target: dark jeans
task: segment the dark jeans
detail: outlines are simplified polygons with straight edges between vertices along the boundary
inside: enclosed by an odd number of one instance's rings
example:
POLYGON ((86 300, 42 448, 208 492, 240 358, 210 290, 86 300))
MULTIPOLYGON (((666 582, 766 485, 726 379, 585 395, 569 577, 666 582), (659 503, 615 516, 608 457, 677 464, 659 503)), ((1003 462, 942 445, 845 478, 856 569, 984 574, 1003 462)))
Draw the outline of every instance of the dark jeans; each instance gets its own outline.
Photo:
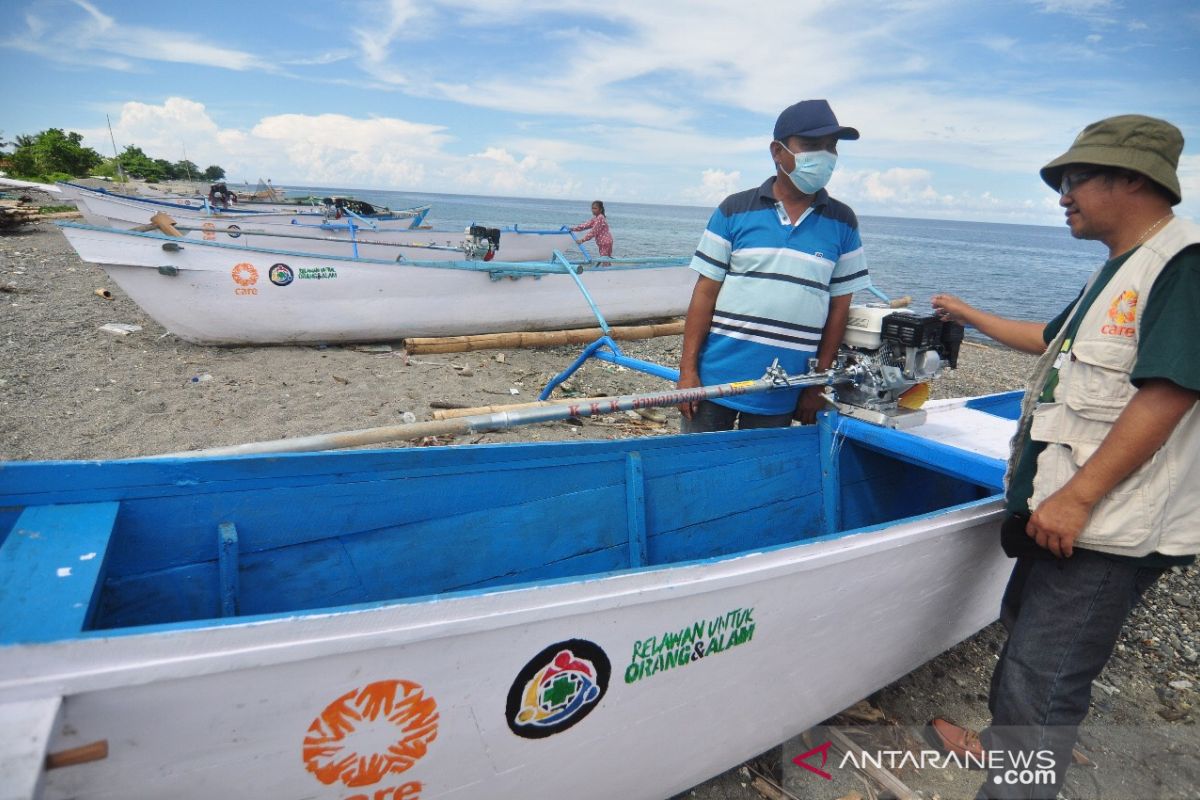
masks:
POLYGON ((792 412, 776 415, 761 415, 738 411, 704 399, 699 405, 691 420, 685 417, 681 418, 681 432, 685 434, 732 430, 736 425, 739 430, 785 427, 791 426, 792 412))
POLYGON ((1138 567, 1086 549, 1075 549, 1071 558, 1058 560, 1018 558, 1002 601, 1001 620, 1009 634, 993 674, 989 702, 993 724, 981 734, 984 751, 1004 751, 1003 765, 995 764, 978 796, 988 798, 1054 798, 1062 785, 1077 737, 1078 727, 1088 713, 1093 682, 1108 661, 1129 612, 1165 569, 1138 567))

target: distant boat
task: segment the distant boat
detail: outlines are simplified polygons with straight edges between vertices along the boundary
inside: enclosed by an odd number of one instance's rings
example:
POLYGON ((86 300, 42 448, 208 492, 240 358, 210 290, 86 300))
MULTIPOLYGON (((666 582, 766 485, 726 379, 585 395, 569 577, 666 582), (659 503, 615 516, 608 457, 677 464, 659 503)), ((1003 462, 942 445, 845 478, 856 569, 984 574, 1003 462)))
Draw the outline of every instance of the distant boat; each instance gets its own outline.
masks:
MULTIPOLYGON (((169 200, 123 195, 70 183, 58 183, 64 198, 75 201, 87 220, 100 223, 104 220, 124 221, 133 224, 142 224, 157 210, 194 219, 211 219, 279 221, 287 222, 292 219, 316 223, 329 219, 340 219, 351 216, 345 213, 345 205, 340 209, 335 206, 314 208, 303 206, 257 204, 252 208, 214 206, 205 199, 174 198, 169 200)), ((395 211, 388 209, 358 215, 369 220, 372 225, 393 228, 419 226, 430 209, 429 204, 395 211)))
POLYGON ((0 463, 0 724, 0 757, 9 797, 69 798, 446 798, 603 800, 668 798, 799 733, 918 667, 994 620, 1011 564, 997 543, 1003 461, 925 439, 924 428, 951 429, 979 441, 983 430, 1013 431, 1014 396, 962 403, 906 434, 833 415, 817 426, 598 442, 533 443, 199 459, 0 463))
MULTIPOLYGON (((421 336, 440 336, 534 330, 556 330, 595 325, 595 315, 586 297, 561 261, 428 260, 414 247, 398 264, 392 247, 386 260, 281 248, 248 248, 239 245, 63 222, 59 227, 83 260, 100 265, 139 306, 164 327, 187 341, 203 344, 323 343, 385 341, 421 336)), ((676 316, 686 311, 695 277, 685 258, 587 263, 583 280, 591 297, 610 323, 621 323, 676 316)), ((498 231, 502 249, 507 232, 498 231)))
MULTIPOLYGON (((156 213, 166 212, 187 236, 245 246, 271 247, 280 236, 320 237, 334 242, 359 242, 357 253, 395 261, 399 255, 431 259, 453 257, 451 249, 461 247, 465 231, 413 227, 424 217, 396 220, 360 219, 349 217, 330 219, 321 215, 245 216, 215 216, 197 208, 179 208, 141 202, 134 198, 99 192, 73 191, 79 187, 63 186, 68 198, 74 200, 88 224, 125 229, 145 227, 156 213), (444 248, 442 256, 435 250, 385 248, 370 250, 370 243, 397 245, 426 245, 444 248)), ((588 256, 567 225, 554 229, 538 229, 512 225, 500 227, 501 239, 494 254, 497 259, 511 261, 548 261, 555 251, 588 256)), ((300 249, 338 255, 355 255, 356 249, 352 244, 309 244, 300 249)))
POLYGON ((58 195, 63 193, 58 185, 54 185, 8 178, 0 174, 0 188, 32 190, 58 195))

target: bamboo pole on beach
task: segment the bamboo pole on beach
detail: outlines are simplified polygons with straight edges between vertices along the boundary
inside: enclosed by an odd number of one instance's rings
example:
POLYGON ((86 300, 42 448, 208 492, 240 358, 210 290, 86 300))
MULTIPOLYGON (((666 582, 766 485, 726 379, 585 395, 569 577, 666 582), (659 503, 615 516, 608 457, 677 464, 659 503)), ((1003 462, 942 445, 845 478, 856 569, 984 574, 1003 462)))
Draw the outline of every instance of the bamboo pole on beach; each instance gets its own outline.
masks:
MULTIPOLYGON (((411 355, 436 354, 492 349, 505 349, 562 345, 589 344, 605 334, 601 328, 585 328, 554 331, 517 332, 444 337, 413 337, 405 340, 406 351, 411 355)), ((682 334, 684 325, 683 319, 670 322, 632 326, 611 327, 608 335, 615 340, 635 340, 682 334)))
POLYGON ((788 388, 853 383, 860 380, 861 369, 858 365, 797 376, 788 376, 774 363, 762 379, 614 397, 576 399, 567 403, 548 403, 535 407, 509 409, 449 419, 372 428, 163 454, 146 458, 184 458, 319 451, 372 445, 390 441, 419 439, 432 436, 460 435, 510 429, 515 426, 563 420, 572 417, 587 417, 628 410, 667 407, 683 403, 788 388))
POLYGON ((435 420, 444 420, 480 414, 488 414, 517 409, 538 408, 568 404, 580 404, 581 398, 567 398, 551 400, 509 404, 498 404, 476 407, 438 409, 433 411, 431 416, 435 420))

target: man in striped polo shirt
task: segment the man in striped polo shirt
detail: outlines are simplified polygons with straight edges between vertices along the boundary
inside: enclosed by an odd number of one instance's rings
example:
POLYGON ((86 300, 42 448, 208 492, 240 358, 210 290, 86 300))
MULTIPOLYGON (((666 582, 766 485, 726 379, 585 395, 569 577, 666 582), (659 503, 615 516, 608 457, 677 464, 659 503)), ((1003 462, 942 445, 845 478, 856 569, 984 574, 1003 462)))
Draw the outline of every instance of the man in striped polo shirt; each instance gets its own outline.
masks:
MULTIPOLYGON (((854 210, 829 196, 825 188, 836 162, 837 141, 859 139, 859 131, 840 125, 826 100, 804 100, 783 110, 776 123, 770 149, 777 173, 759 187, 728 196, 713 213, 689 266, 699 273, 686 318, 678 387, 685 388, 759 378, 776 358, 790 376, 807 373, 809 359, 815 356, 819 370, 831 366, 845 331, 851 296, 870 284, 854 210)), ((804 390, 780 390, 680 405, 683 433, 789 426, 793 418, 810 425, 823 405, 822 389, 812 386, 804 390)))

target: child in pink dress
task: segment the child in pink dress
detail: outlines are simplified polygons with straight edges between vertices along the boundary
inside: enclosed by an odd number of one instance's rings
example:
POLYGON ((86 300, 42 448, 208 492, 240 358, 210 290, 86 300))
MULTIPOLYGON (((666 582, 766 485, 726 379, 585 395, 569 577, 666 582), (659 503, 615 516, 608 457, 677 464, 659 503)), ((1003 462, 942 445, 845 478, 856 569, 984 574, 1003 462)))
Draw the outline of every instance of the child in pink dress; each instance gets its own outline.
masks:
POLYGON ((592 220, 571 228, 572 231, 591 230, 579 241, 584 242, 594 238, 600 255, 604 257, 612 257, 613 238, 606 219, 604 204, 600 201, 596 201, 591 204, 592 220))

